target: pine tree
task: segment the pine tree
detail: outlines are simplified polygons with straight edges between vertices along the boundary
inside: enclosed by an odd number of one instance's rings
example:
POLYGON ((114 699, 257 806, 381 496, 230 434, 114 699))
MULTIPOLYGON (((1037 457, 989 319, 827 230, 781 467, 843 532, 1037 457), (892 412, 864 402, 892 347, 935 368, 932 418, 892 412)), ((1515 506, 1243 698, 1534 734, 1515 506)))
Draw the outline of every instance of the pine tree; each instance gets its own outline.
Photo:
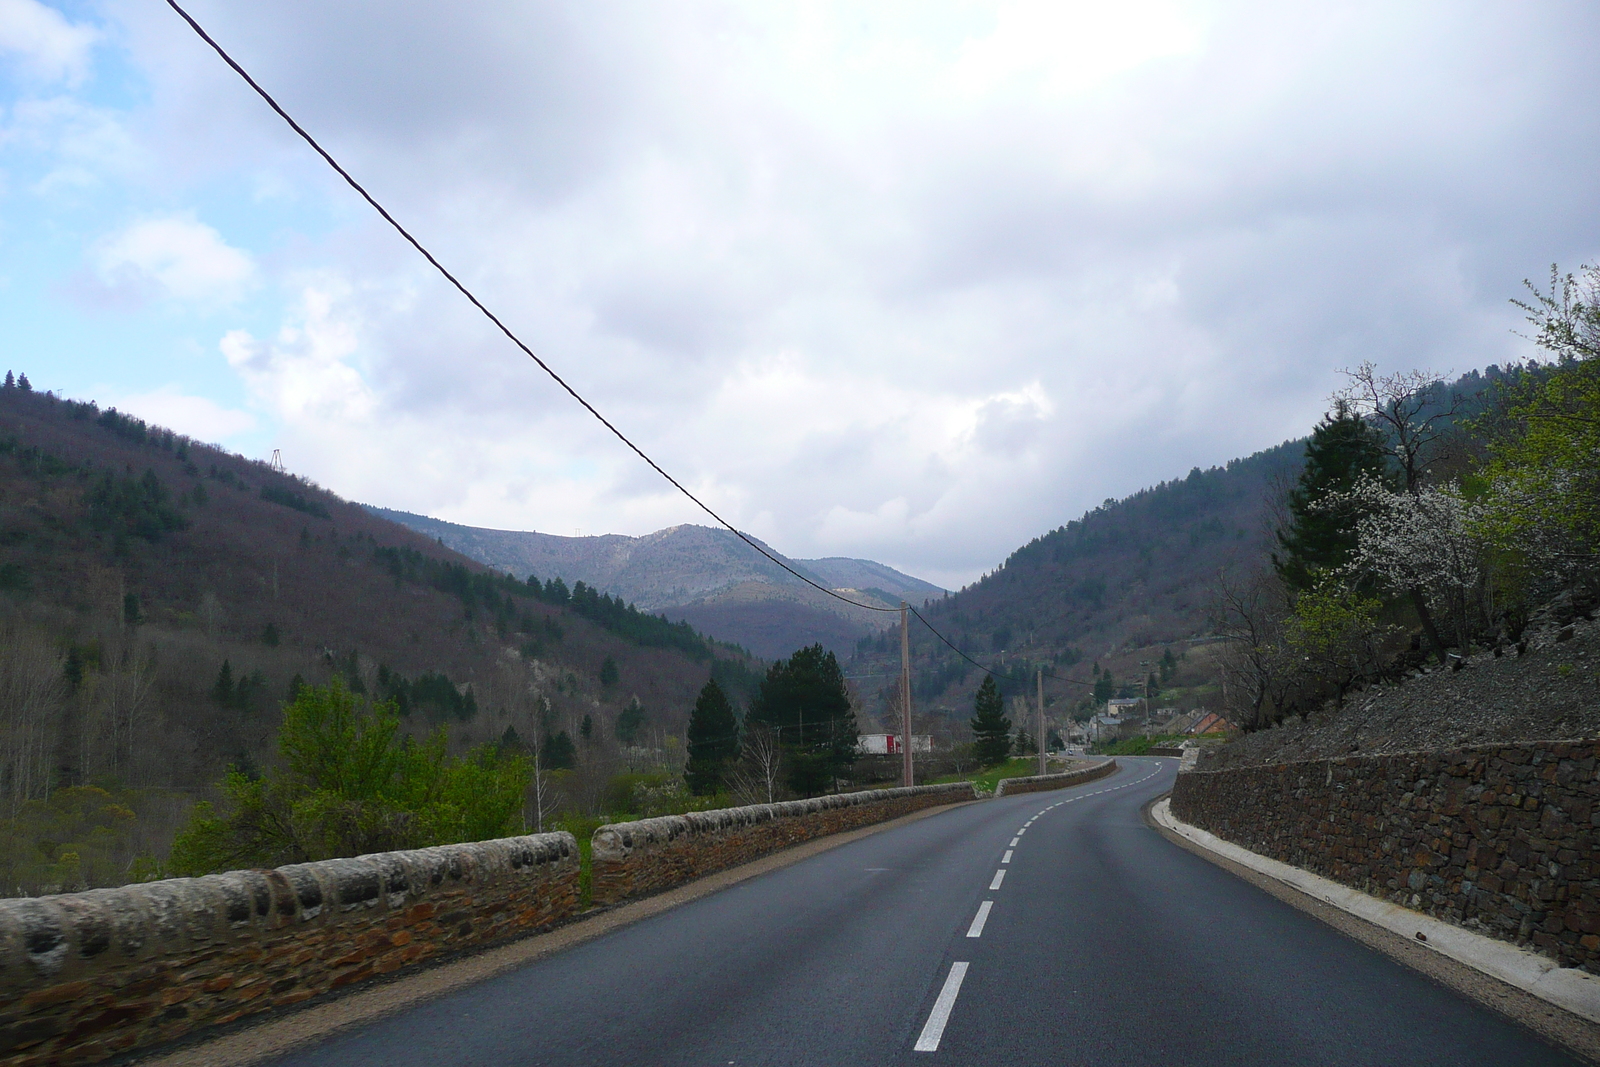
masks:
POLYGON ((1004 703, 992 675, 985 677, 976 694, 974 708, 976 713, 970 723, 974 736, 974 754, 979 763, 985 766, 999 765, 1007 759, 1011 746, 1010 733, 1012 724, 1004 714, 1004 703))
POLYGON ((1273 565, 1284 582, 1298 593, 1313 588, 1322 575, 1345 564, 1357 546, 1356 515, 1347 507, 1318 506, 1331 493, 1349 492, 1365 474, 1386 481, 1390 464, 1381 434, 1342 402, 1316 426, 1306 447, 1305 466, 1288 499, 1289 523, 1276 533, 1281 552, 1273 552, 1273 565))
POLYGON ((615 730, 619 743, 628 747, 634 746, 646 722, 646 714, 636 696, 618 715, 615 725, 615 730))
POLYGON ((24 392, 31 392, 32 388, 31 384, 25 373, 21 373, 17 381, 17 387, 24 392))
POLYGON ((606 656, 600 669, 599 678, 603 686, 610 686, 616 684, 620 676, 618 666, 612 657, 606 656))
POLYGON ((1037 754, 1038 749, 1036 743, 1032 737, 1025 729, 1019 728, 1017 732, 1014 744, 1015 753, 1019 758, 1037 754))
POLYGON ((703 687, 691 714, 687 730, 688 758, 684 774, 690 791, 696 795, 711 795, 723 787, 728 767, 739 755, 740 747, 738 723, 732 706, 716 681, 712 679, 703 687))
POLYGON ((552 736, 548 730, 545 734, 540 755, 543 766, 549 770, 570 769, 576 767, 576 748, 567 731, 562 730, 552 736))
POLYGON ((859 730, 841 669, 834 653, 817 644, 796 651, 789 659, 773 663, 750 706, 747 721, 772 727, 787 754, 790 788, 804 796, 817 795, 836 781, 855 761, 859 730))
POLYGON ((586 743, 592 742, 593 736, 593 720, 591 715, 586 713, 581 722, 579 730, 582 740, 586 743))
POLYGON ((229 660, 225 659, 220 669, 210 695, 215 702, 224 707, 228 707, 234 704, 236 694, 233 674, 229 660))
POLYGON ((5 375, 4 384, 4 389, 11 389, 15 387, 15 380, 12 371, 8 370, 5 375))

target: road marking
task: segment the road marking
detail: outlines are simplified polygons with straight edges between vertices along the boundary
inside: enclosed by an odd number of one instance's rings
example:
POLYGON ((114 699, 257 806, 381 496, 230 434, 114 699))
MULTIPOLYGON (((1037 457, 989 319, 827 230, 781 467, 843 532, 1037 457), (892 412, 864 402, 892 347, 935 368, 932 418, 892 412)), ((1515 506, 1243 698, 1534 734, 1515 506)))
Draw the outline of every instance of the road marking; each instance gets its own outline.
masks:
POLYGON ((1013 851, 1008 849, 1005 853, 1001 861, 1002 864, 1010 864, 1013 855, 1013 851))
POLYGON ((970 938, 977 938, 981 936, 994 901, 983 901, 980 906, 970 926, 966 936, 970 938))
POLYGON ((944 1030, 957 998, 968 967, 968 962, 954 962, 926 1023, 914 1047, 914 1051, 925 1052, 937 1051, 944 1030))
POLYGON ((1026 831, 1027 827, 1025 824, 1023 827, 1019 829, 1016 833, 1019 838, 1026 831))
POLYGON ((991 891, 999 889, 1006 873, 1005 869, 998 869, 989 888, 991 891))
POLYGON ((1009 847, 1013 848, 1017 846, 1019 840, 1016 836, 1009 842, 1009 847))

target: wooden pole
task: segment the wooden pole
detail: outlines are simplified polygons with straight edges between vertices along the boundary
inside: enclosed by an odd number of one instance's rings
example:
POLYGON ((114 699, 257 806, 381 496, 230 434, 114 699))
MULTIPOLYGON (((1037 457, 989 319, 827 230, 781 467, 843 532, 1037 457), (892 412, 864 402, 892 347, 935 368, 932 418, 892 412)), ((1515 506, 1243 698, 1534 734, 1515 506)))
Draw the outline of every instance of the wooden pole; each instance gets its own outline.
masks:
POLYGON ((1039 771, 1041 775, 1047 773, 1046 756, 1044 708, 1044 700, 1042 680, 1042 667, 1037 672, 1038 735, 1039 771))
POLYGON ((902 736, 903 764, 903 785, 909 787, 914 785, 911 728, 911 683, 909 645, 908 610, 906 602, 902 601, 900 610, 901 618, 901 645, 902 659, 901 700, 903 712, 902 736))

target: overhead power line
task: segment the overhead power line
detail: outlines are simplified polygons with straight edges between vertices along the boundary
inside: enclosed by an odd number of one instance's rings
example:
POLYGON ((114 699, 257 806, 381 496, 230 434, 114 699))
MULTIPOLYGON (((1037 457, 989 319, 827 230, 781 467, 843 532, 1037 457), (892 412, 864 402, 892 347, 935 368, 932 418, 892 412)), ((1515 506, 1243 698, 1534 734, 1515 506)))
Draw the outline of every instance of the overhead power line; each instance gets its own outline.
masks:
MULTIPOLYGON (((897 612, 901 609, 859 602, 813 580, 730 523, 675 478, 594 407, 457 278, 260 85, 176 0, 165 0, 190 28, 306 143, 409 244, 500 331, 560 387, 640 459, 711 518, 781 569, 826 595, 857 608, 884 613, 897 612)), ((987 674, 1004 677, 966 654, 912 607, 910 612, 949 648, 987 674)), ((1051 677, 1076 684, 1089 684, 1051 674, 1051 677)))
POLYGON ((291 129, 302 139, 403 238, 411 245, 455 288, 558 385, 629 449, 687 498, 718 523, 788 573, 829 596, 856 607, 877 612, 898 612, 898 608, 861 603, 832 590, 803 574, 727 521, 675 478, 603 415, 569 383, 525 343, 468 288, 454 275, 281 106, 197 21, 174 0, 167 0, 168 4, 219 57, 242 78, 291 129))
MULTIPOLYGON (((933 626, 914 608, 908 608, 931 632, 960 657, 986 673, 1000 679, 1005 676, 984 665, 961 649, 933 626)), ((1092 688, 1094 683, 1071 678, 1047 671, 1044 676, 1071 684, 1084 685, 1092 688)))

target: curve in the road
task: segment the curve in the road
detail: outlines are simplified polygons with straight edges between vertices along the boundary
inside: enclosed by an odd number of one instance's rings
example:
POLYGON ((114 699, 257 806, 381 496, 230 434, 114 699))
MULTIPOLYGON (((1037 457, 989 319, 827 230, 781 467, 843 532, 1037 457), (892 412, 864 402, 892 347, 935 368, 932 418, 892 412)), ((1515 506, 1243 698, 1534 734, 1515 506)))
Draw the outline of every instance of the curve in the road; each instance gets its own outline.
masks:
POLYGON ((1127 758, 1116 776, 1056 793, 1019 795, 960 807, 841 846, 279 1060, 284 1064, 392 1067, 408 1065, 759 1064, 1160 1064, 1550 1064, 1574 1062, 1521 1028, 1400 966, 1165 840, 1142 822, 1140 808, 1170 787, 1176 760, 1127 758))

